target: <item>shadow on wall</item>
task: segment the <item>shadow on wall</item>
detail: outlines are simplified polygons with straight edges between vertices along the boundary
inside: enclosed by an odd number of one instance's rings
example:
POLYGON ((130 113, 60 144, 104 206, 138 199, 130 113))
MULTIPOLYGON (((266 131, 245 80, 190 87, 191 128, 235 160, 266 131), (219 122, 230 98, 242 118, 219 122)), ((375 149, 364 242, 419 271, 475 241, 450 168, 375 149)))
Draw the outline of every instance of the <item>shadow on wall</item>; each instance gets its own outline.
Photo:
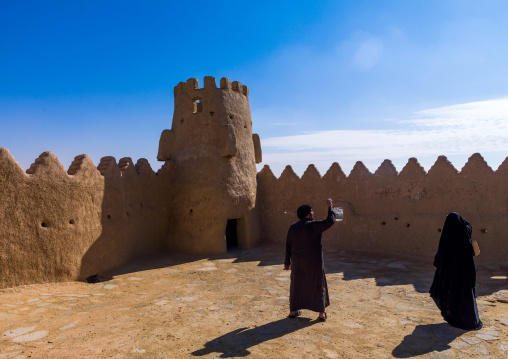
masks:
POLYGON ((82 257, 79 278, 90 282, 96 282, 105 273, 126 264, 131 259, 151 253, 163 247, 167 235, 168 225, 167 210, 165 206, 170 201, 164 196, 169 192, 164 189, 165 177, 169 174, 163 171, 155 175, 146 159, 140 159, 135 167, 130 158, 122 158, 117 165, 114 157, 106 157, 101 160, 98 169, 105 179, 103 200, 101 208, 101 219, 102 232, 82 257))

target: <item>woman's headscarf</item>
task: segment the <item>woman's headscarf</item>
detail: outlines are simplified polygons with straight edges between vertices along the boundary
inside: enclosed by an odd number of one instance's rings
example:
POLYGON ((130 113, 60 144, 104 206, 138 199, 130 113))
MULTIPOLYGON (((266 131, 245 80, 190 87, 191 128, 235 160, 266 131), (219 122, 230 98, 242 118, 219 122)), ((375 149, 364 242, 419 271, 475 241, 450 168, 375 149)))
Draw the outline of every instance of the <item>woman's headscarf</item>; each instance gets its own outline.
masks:
POLYGON ((446 218, 441 235, 437 255, 436 253, 434 264, 435 268, 445 264, 452 264, 457 265, 464 261, 468 263, 474 263, 472 257, 474 253, 471 240, 472 226, 469 222, 462 218, 459 213, 451 212, 446 218))

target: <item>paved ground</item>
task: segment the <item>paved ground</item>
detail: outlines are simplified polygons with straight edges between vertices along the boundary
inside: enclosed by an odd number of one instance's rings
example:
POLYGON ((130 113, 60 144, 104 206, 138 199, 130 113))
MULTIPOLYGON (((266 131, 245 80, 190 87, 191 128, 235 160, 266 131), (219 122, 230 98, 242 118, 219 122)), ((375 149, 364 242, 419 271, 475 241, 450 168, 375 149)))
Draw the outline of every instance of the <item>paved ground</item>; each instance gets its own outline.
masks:
POLYGON ((94 284, 74 282, 26 286, 0 291, 0 358, 226 358, 237 357, 268 358, 399 358, 421 357, 428 358, 508 358, 508 301, 506 296, 508 267, 496 265, 478 266, 477 290, 480 315, 484 323, 484 330, 469 332, 455 329, 444 323, 437 309, 427 293, 433 277, 432 261, 409 257, 347 251, 325 250, 331 305, 328 309, 329 320, 324 323, 317 321, 317 313, 305 311, 301 318, 287 319, 288 307, 289 272, 282 271, 283 249, 275 246, 262 246, 250 251, 235 251, 222 257, 204 258, 163 253, 141 259, 94 284))

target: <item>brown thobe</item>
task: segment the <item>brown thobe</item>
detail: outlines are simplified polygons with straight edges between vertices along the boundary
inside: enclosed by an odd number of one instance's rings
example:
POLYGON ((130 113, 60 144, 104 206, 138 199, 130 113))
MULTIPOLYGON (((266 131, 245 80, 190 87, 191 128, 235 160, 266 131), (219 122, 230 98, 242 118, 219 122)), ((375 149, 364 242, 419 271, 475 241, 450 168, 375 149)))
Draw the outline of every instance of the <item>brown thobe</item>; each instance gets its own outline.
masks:
POLYGON ((318 312, 324 312, 326 307, 329 306, 329 298, 324 268, 321 238, 323 232, 331 227, 335 222, 335 216, 330 206, 328 211, 328 215, 327 219, 319 221, 305 218, 291 225, 288 231, 286 245, 285 265, 291 265, 290 304, 290 311, 294 311, 302 309, 306 309, 318 312))

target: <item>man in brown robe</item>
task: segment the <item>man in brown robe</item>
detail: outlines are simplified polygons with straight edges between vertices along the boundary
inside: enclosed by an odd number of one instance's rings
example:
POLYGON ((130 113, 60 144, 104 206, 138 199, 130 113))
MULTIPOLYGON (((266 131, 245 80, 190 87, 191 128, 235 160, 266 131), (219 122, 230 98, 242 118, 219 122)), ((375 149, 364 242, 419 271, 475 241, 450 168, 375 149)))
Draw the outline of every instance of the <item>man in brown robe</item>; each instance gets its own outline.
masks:
POLYGON ((300 220, 292 224, 288 231, 286 245, 286 252, 284 264, 284 270, 291 270, 290 299, 290 310, 289 317, 292 318, 301 315, 301 309, 306 309, 319 312, 319 321, 326 321, 327 317, 325 309, 329 304, 329 298, 324 268, 321 238, 323 232, 331 227, 335 222, 335 215, 332 209, 332 199, 327 199, 328 215, 326 219, 321 221, 313 220, 314 213, 309 205, 303 205, 298 208, 297 215, 300 220))

